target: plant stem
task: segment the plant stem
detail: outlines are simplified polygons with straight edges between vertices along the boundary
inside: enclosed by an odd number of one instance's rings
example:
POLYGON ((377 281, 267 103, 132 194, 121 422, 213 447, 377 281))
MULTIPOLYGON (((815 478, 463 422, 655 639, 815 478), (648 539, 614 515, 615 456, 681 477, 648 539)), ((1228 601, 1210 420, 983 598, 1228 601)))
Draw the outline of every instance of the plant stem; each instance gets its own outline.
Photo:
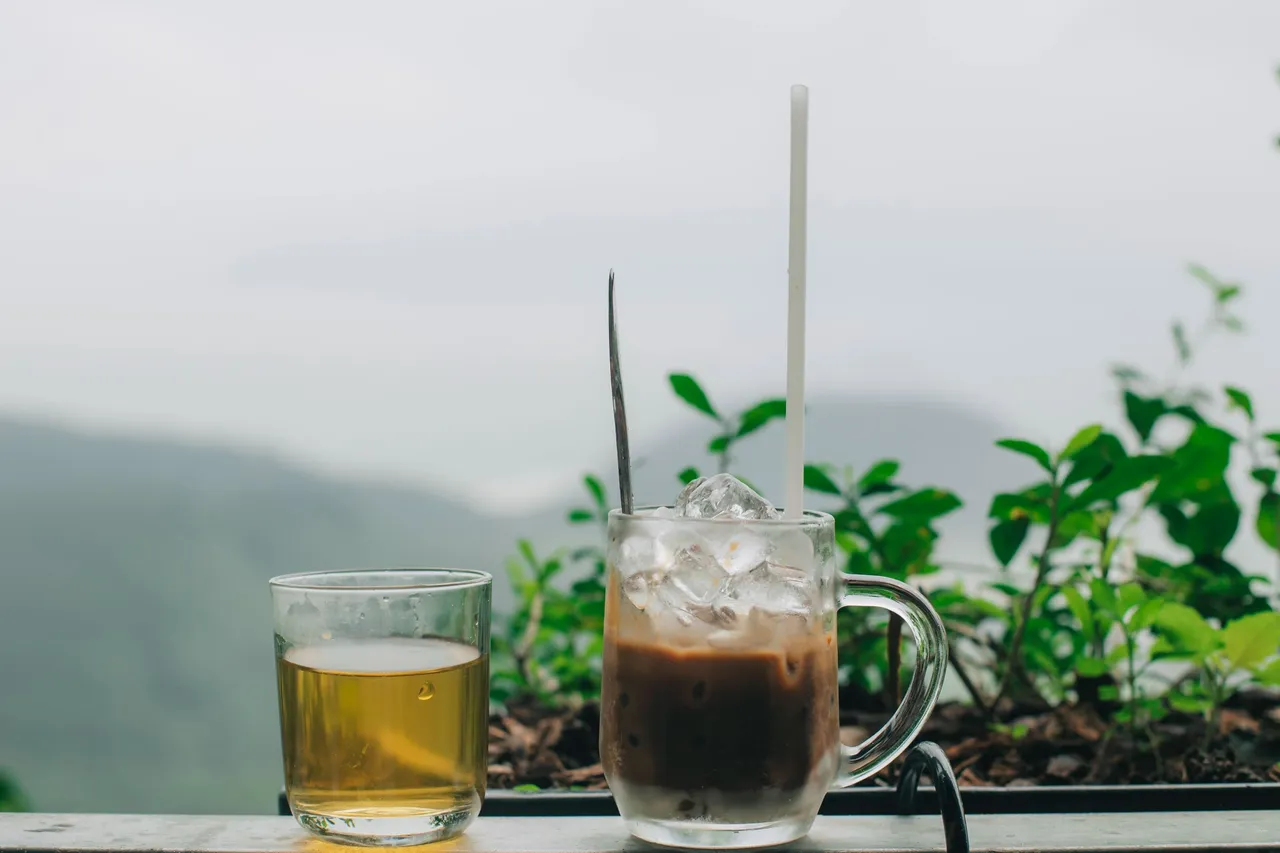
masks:
POLYGON ((948 659, 950 665, 955 672, 970 695, 975 705, 982 713, 985 720, 991 721, 991 710, 973 678, 959 660, 954 643, 949 643, 950 647, 948 659))
POLYGON ((539 688, 534 682, 534 676, 531 670, 531 653, 540 627, 540 623, 543 607, 543 594, 540 588, 533 593, 530 603, 528 620, 519 641, 512 647, 512 654, 521 678, 527 688, 537 693, 539 688))
POLYGON ((1126 628, 1124 635, 1127 649, 1128 667, 1129 695, 1128 699, 1130 712, 1130 727, 1135 739, 1137 734, 1137 693, 1135 663, 1135 654, 1134 639, 1131 633, 1126 628))
POLYGON ((1026 629, 1037 593, 1048 575, 1053 544, 1060 521, 1059 510, 1061 489, 1056 469, 1053 473, 1053 485, 1050 501, 1050 514, 1046 538, 1038 561, 1036 577, 1032 588, 1023 600, 1019 618, 1010 645, 1008 666, 992 705, 993 709, 1005 695, 1010 687, 1016 670, 1023 681, 1030 681, 1022 666, 1020 656, 1026 629))
POLYGON ((896 614, 891 613, 886 631, 888 650, 888 670, 886 675, 885 690, 887 703, 892 707, 896 707, 900 700, 901 645, 902 629, 902 619, 896 614))

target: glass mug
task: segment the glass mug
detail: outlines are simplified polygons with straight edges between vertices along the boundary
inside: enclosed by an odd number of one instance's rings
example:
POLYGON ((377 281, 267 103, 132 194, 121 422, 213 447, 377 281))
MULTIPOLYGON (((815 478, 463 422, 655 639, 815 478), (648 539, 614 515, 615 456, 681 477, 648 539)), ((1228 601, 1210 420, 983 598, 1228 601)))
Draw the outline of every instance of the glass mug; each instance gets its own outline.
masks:
POLYGON ((368 846, 396 846, 420 844, 460 835, 478 814, 486 787, 491 576, 482 572, 445 569, 395 569, 285 575, 271 580, 285 788, 292 812, 303 827, 327 839, 368 846))
POLYGON ((890 579, 837 573, 832 515, 810 511, 793 520, 675 519, 668 508, 610 513, 601 713, 601 756, 606 779, 632 835, 667 846, 710 848, 752 847, 785 843, 806 836, 830 787, 851 785, 876 773, 908 747, 932 710, 945 676, 947 645, 942 622, 925 597, 910 586, 890 579), (875 606, 900 615, 914 636, 918 651, 915 672, 900 706, 885 726, 857 748, 840 745, 837 693, 836 610, 848 606, 875 606))

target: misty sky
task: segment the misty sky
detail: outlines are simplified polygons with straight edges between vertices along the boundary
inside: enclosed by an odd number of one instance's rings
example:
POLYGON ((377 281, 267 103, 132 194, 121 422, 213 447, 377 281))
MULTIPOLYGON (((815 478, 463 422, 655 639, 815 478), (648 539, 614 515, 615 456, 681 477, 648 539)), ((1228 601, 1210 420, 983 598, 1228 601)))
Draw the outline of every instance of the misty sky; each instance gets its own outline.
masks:
POLYGON ((328 469, 434 482, 492 506, 517 507, 545 498, 585 467, 604 468, 612 447, 604 326, 606 269, 618 268, 624 364, 636 444, 691 418, 671 400, 662 375, 678 367, 700 374, 717 399, 783 392, 788 86, 812 87, 809 375, 812 393, 871 389, 970 401, 1033 437, 1062 442, 1077 425, 1112 413, 1106 366, 1115 359, 1166 369, 1170 318, 1201 319, 1206 292, 1183 272, 1191 260, 1245 283, 1249 337, 1215 344, 1199 375, 1251 387, 1263 416, 1280 425, 1280 165, 1279 4, 1273 0, 1108 2, 566 2, 0 2, 0 410, 268 445, 328 469))

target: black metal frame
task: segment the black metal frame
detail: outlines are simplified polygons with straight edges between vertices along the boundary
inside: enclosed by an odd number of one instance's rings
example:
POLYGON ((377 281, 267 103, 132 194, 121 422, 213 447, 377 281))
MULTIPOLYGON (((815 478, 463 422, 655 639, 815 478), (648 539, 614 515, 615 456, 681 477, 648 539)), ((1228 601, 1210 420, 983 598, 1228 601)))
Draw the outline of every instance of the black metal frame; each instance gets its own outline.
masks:
POLYGON ((934 742, 922 742, 913 747, 907 754, 897 787, 897 812, 901 817, 916 814, 918 788, 921 775, 927 773, 934 783, 934 789, 941 814, 946 842, 946 853, 969 853, 970 848, 968 831, 964 808, 952 767, 944 751, 934 742))

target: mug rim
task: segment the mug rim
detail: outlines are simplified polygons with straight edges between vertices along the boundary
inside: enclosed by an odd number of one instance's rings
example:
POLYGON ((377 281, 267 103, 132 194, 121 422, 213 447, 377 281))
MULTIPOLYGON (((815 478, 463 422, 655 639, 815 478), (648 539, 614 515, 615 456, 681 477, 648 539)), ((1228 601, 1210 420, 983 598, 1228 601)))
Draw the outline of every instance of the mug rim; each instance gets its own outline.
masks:
POLYGON ((478 570, 443 567, 387 567, 383 568, 339 569, 291 573, 273 577, 268 581, 270 588, 331 592, 369 592, 399 590, 455 590, 491 586, 493 577, 490 573, 478 570), (388 576, 392 579, 385 582, 362 582, 377 575, 388 576), (345 576, 356 583, 325 583, 324 580, 336 580, 345 576))
POLYGON ((653 505, 634 508, 630 514, 616 508, 609 511, 608 516, 609 521, 616 519, 642 523, 661 523, 665 524, 678 523, 720 525, 744 525, 789 528, 821 527, 828 525, 834 526, 834 517, 829 513, 818 510, 806 509, 799 518, 758 519, 748 518, 722 518, 656 517, 651 514, 656 509, 674 509, 669 505, 653 505))

